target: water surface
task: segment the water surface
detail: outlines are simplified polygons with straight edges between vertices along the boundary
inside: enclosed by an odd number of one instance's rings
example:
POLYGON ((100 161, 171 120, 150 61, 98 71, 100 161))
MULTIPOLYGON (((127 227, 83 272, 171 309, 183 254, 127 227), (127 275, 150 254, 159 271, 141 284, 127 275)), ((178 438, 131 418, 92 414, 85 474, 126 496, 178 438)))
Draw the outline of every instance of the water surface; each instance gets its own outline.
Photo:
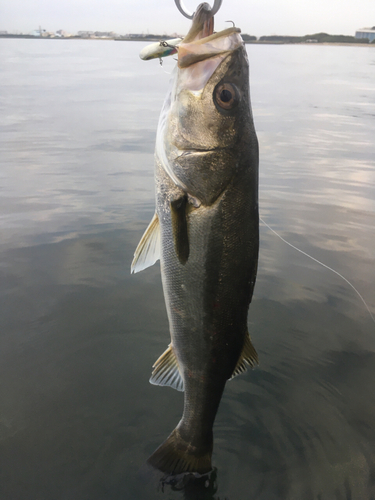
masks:
MULTIPOLYGON (((142 43, 2 39, 0 43, 0 159, 1 230, 0 253, 0 497, 12 500, 102 500, 195 498, 242 500, 375 499, 375 326, 359 297, 342 279, 286 245, 262 225, 258 279, 249 316, 249 328, 260 358, 260 367, 228 383, 215 424, 213 463, 217 469, 216 483, 197 492, 165 490, 142 468, 146 459, 176 425, 182 413, 183 394, 148 384, 152 364, 168 345, 168 326, 157 265, 137 275, 129 276, 133 252, 154 211, 153 152, 157 120, 170 77, 154 62, 145 63, 138 58, 142 43)), ((313 46, 249 46, 253 111, 260 145, 260 205, 262 218, 285 239, 344 275, 361 293, 375 315, 374 287, 375 277, 375 50, 371 47, 313 46)), ((165 70, 170 72, 172 62, 165 61, 165 70)))

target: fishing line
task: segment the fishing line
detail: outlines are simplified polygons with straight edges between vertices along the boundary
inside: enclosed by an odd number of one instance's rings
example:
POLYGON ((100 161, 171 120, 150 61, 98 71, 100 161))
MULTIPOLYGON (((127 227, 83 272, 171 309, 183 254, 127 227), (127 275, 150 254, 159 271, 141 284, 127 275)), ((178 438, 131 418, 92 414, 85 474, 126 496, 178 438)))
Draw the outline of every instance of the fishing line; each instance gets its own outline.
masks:
MULTIPOLYGON (((163 62, 163 60, 160 56, 159 61, 160 66, 164 73, 169 74, 167 75, 172 75, 173 73, 173 71, 169 72, 164 69, 163 62)), ((175 62, 176 61, 178 60, 174 58, 175 62)), ((168 47, 168 44, 167 45, 168 47)))
POLYGON ((344 280, 357 294, 365 306, 373 321, 375 324, 375 319, 368 306, 366 302, 358 290, 354 286, 351 282, 338 272, 320 261, 303 251, 287 241, 281 236, 271 227, 259 216, 260 221, 270 230, 285 243, 302 254, 306 256, 317 263, 334 273, 344 280))
POLYGON ((161 58, 160 59, 160 66, 164 73, 170 75, 172 75, 172 72, 169 72, 165 70, 163 66, 163 62, 161 58))

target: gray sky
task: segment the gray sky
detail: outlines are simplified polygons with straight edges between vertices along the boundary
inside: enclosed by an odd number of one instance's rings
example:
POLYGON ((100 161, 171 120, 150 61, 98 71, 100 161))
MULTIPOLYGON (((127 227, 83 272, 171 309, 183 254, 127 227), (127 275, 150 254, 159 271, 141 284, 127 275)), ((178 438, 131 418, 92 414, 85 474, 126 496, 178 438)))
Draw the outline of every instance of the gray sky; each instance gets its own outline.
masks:
MULTIPOLYGON (((30 32, 41 26, 48 31, 55 31, 61 29, 74 33, 79 30, 114 31, 121 34, 130 33, 154 32, 160 34, 177 32, 183 34, 187 32, 190 22, 179 13, 173 0, 0 0, 0 30, 30 32)), ((286 35, 305 35, 323 31, 332 34, 341 34, 354 35, 355 30, 364 27, 371 27, 375 25, 375 0, 223 0, 223 5, 215 18, 217 30, 228 26, 224 21, 231 19, 246 33, 258 36, 275 34, 286 35)), ((193 12, 199 1, 184 0, 185 5, 193 12)))

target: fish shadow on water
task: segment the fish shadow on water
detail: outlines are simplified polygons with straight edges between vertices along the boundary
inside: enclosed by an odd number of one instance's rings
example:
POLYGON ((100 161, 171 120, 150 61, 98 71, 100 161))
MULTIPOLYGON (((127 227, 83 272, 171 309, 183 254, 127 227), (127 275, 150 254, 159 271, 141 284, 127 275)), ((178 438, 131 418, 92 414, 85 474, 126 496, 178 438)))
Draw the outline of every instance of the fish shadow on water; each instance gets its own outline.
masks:
MULTIPOLYGON (((183 492, 183 498, 186 500, 219 500, 220 498, 214 496, 217 490, 217 470, 215 467, 210 473, 202 475, 194 473, 186 473, 172 476, 164 475, 160 480, 159 487, 163 493, 167 488, 173 491, 178 491, 183 492)), ((221 500, 230 500, 226 498, 222 498, 221 500)))
POLYGON ((183 495, 183 500, 231 500, 227 497, 215 496, 218 488, 217 479, 218 470, 215 468, 207 474, 188 473, 184 473, 176 475, 171 475, 160 473, 147 467, 142 469, 141 480, 152 480, 158 492, 165 494, 169 492, 178 492, 183 495))

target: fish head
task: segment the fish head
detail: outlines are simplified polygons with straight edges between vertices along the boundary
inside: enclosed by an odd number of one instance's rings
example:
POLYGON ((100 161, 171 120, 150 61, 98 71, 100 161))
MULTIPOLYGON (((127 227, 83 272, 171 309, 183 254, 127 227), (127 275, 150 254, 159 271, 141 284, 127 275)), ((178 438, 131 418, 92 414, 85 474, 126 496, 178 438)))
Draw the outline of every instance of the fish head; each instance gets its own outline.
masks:
POLYGON ((247 56, 238 32, 235 32, 207 43, 207 47, 201 45, 195 46, 192 42, 187 48, 183 43, 179 50, 179 68, 174 97, 170 113, 171 135, 173 143, 181 149, 210 149, 227 147, 235 143, 239 133, 239 123, 249 115, 249 102, 248 65, 247 56), (207 57, 207 51, 212 48, 212 57, 207 57), (195 58, 205 56, 205 59, 194 62, 195 58), (196 53, 192 52, 196 48, 196 53))
POLYGON ((209 33, 213 29, 213 25, 203 8, 200 16, 181 45, 178 52, 178 65, 173 85, 165 107, 158 141, 164 168, 176 184, 204 204, 211 204, 223 190, 234 174, 243 164, 241 157, 249 153, 249 148, 256 139, 250 107, 249 86, 249 67, 246 51, 238 28, 233 27, 217 33, 209 33))

